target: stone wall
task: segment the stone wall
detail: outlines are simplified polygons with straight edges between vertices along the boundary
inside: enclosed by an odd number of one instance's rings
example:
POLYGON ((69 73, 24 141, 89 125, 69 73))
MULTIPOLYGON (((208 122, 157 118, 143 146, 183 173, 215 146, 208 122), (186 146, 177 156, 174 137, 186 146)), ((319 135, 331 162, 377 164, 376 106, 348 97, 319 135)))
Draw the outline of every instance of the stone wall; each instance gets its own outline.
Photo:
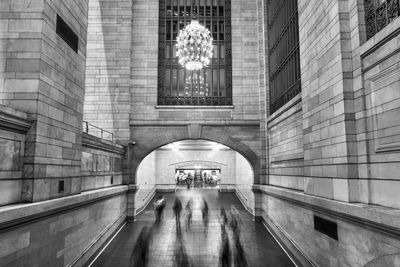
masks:
POLYGON ((82 158, 81 162, 82 166, 81 179, 82 179, 81 186, 81 190, 85 191, 117 185, 121 185, 123 182, 123 166, 124 148, 120 145, 85 134, 83 134, 83 141, 82 158))
POLYGON ((395 255, 400 253, 400 242, 398 238, 399 230, 399 217, 398 212, 378 209, 360 204, 349 205, 344 203, 330 200, 325 200, 298 192, 265 186, 258 186, 262 191, 262 212, 263 220, 267 227, 280 233, 279 240, 290 240, 303 254, 311 262, 317 266, 363 266, 374 259, 378 264, 372 266, 396 266, 396 256, 385 261, 380 258, 386 255, 395 255), (337 223, 338 241, 314 229, 314 214, 337 223), (398 229, 393 231, 389 229, 398 229))
POLYGON ((88 29, 87 54, 86 67, 85 92, 84 120, 113 133, 118 141, 125 142, 129 139, 130 86, 131 25, 132 19, 132 7, 133 1, 121 0, 89 0, 88 29))
POLYGON ((360 184, 359 194, 362 201, 366 203, 381 205, 400 209, 400 197, 398 193, 400 186, 400 179, 398 175, 400 168, 400 87, 400 53, 398 49, 398 45, 400 38, 400 19, 398 18, 365 43, 361 45, 360 49, 362 69, 362 87, 355 92, 357 107, 356 117, 358 149, 359 178, 363 180, 360 184))
POLYGON ((11 108, 0 105, 0 206, 10 204, 20 203, 22 199, 23 167, 24 159, 26 134, 30 127, 30 123, 27 119, 27 114, 22 112, 17 111, 11 108))
POLYGON ((126 218, 126 186, 110 188, 86 192, 79 195, 37 203, 17 206, 12 209, 0 208, 0 245, 2 249, 0 253, 0 266, 83 266, 100 247, 119 228, 126 218))
POLYGON ((234 153, 234 178, 235 190, 236 194, 241 201, 244 206, 252 213, 254 212, 254 195, 251 188, 253 183, 254 176, 253 171, 251 166, 245 158, 238 153, 234 153))
POLYGON ((157 182, 157 171, 156 151, 148 155, 142 162, 139 166, 137 170, 137 181, 136 183, 137 187, 137 191, 135 194, 134 198, 135 214, 141 211, 149 202, 154 196, 156 192, 157 182))
POLYGON ((81 152, 81 144, 86 48, 87 12, 88 8, 87 0, 50 1, 52 0, 34 1, 14 0, 16 1, 2 1, 1 6, 2 31, 0 48, 5 59, 1 61, 0 73, 1 103, 29 114, 29 119, 33 120, 33 125, 26 138, 22 193, 22 200, 29 202, 43 200, 80 193, 80 178, 81 152), (70 48, 67 44, 56 32, 57 14, 61 17, 72 29, 78 36, 79 40, 77 52, 70 48), (58 189, 59 182, 63 182, 66 189, 60 193, 58 189))
POLYGON ((280 111, 268 118, 268 148, 269 184, 272 185, 300 190, 304 191, 304 161, 303 138, 303 123, 302 116, 301 95, 298 95, 284 106, 280 111))

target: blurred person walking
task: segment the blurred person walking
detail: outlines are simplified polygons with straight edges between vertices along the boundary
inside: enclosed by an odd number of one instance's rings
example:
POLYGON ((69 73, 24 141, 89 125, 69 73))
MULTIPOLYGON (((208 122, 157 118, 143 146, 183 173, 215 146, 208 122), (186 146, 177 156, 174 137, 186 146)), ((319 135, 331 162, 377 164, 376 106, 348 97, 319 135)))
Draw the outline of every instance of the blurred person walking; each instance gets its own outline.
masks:
POLYGON ((189 230, 191 226, 192 221, 193 205, 193 198, 190 198, 186 205, 185 209, 187 214, 186 221, 186 230, 189 230))
POLYGON ((179 231, 181 230, 180 218, 180 214, 182 209, 182 205, 181 200, 177 197, 176 197, 174 202, 173 209, 175 217, 176 223, 176 230, 179 231))
POLYGON ((144 267, 148 266, 149 251, 150 237, 149 231, 147 226, 144 226, 141 231, 138 237, 134 246, 130 260, 130 265, 133 266, 139 266, 144 267))
POLYGON ((202 201, 202 216, 204 227, 204 231, 207 232, 208 232, 209 213, 208 203, 207 202, 203 196, 202 201))

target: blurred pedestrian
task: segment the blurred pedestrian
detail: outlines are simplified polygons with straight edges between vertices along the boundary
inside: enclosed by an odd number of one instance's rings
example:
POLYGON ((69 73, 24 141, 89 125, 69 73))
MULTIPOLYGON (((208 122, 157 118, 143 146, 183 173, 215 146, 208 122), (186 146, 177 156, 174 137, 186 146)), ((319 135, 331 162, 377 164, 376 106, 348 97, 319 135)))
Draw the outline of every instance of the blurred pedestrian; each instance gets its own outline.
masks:
POLYGON ((234 205, 231 205, 230 214, 230 226, 234 234, 235 238, 237 238, 239 237, 240 229, 240 216, 238 211, 234 205))
POLYGON ((186 251, 182 238, 182 234, 181 232, 177 232, 176 241, 175 240, 174 260, 174 265, 172 266, 181 267, 188 267, 192 266, 190 258, 186 251))
POLYGON ((182 209, 182 205, 181 200, 177 197, 176 196, 175 201, 173 207, 173 209, 175 217, 176 223, 176 227, 177 231, 180 231, 181 227, 180 222, 180 214, 182 209))
POLYGON ((160 223, 163 216, 163 212, 166 205, 166 202, 162 195, 158 195, 160 196, 157 196, 153 204, 155 213, 155 224, 159 224, 160 223))
POLYGON ((193 205, 193 198, 190 198, 186 205, 185 209, 187 214, 185 215, 187 216, 186 219, 186 230, 189 230, 191 226, 192 221, 193 205))
POLYGON ((149 246, 150 240, 150 236, 149 231, 147 226, 146 226, 144 227, 143 227, 138 237, 134 246, 130 260, 130 265, 133 266, 139 266, 146 267, 148 264, 149 246))
POLYGON ((207 232, 208 232, 209 213, 208 203, 207 202, 203 196, 202 207, 202 216, 204 227, 204 231, 207 232))
POLYGON ((247 267, 249 266, 247 261, 243 247, 240 241, 240 238, 237 236, 234 240, 235 253, 233 258, 235 267, 247 267))
POLYGON ((228 221, 228 220, 225 209, 224 207, 221 207, 220 212, 220 221, 221 229, 221 233, 224 232, 225 232, 225 227, 228 221))
POLYGON ((223 228, 221 228, 221 240, 219 262, 220 262, 219 266, 224 267, 230 267, 231 265, 231 250, 230 248, 228 236, 226 232, 225 227, 223 228))

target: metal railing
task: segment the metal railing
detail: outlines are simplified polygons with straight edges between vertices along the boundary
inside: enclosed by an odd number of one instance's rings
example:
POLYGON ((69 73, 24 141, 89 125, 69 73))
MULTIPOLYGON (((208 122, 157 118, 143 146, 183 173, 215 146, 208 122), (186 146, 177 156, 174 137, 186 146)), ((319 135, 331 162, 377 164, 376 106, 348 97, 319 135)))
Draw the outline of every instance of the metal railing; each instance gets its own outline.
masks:
POLYGON ((108 131, 87 122, 88 121, 83 121, 83 132, 98 137, 102 139, 108 140, 113 142, 114 141, 114 137, 112 132, 108 131))

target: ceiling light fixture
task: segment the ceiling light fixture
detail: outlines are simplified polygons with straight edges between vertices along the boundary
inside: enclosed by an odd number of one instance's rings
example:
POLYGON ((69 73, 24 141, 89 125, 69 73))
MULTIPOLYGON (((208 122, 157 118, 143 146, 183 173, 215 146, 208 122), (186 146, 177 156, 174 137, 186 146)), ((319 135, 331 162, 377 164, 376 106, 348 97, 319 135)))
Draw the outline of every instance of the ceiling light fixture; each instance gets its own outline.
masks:
POLYGON ((182 30, 180 32, 177 38, 177 55, 179 59, 179 63, 187 69, 191 71, 195 70, 199 70, 208 65, 212 57, 213 47, 212 43, 213 39, 208 29, 199 24, 198 20, 194 20, 182 30))

